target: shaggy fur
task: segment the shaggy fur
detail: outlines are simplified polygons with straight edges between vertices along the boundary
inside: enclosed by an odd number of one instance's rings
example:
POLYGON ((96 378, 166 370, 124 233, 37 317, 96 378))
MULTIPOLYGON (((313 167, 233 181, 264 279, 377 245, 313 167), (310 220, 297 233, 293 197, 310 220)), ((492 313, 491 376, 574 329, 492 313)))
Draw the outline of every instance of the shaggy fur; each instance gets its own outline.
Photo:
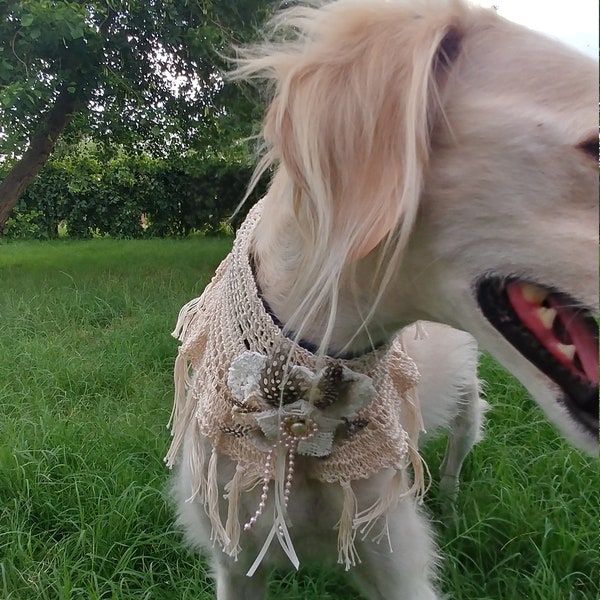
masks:
MULTIPOLYGON (((451 0, 340 0, 319 8, 293 8, 275 19, 275 34, 281 41, 248 50, 239 62, 237 77, 269 79, 274 93, 264 121, 265 155, 254 180, 271 165, 277 166, 253 243, 257 280, 268 304, 289 333, 315 344, 323 354, 361 353, 389 340, 418 319, 430 321, 425 339, 417 339, 411 329, 402 333, 409 354, 419 366, 421 381, 418 389, 426 431, 449 427, 450 439, 442 473, 442 487, 451 498, 455 492, 461 464, 479 434, 485 403, 479 397, 476 374, 477 342, 520 379, 550 419, 574 444, 591 453, 597 453, 597 404, 567 400, 570 391, 525 357, 484 315, 478 292, 481 279, 493 275, 504 281, 528 282, 569 299, 570 311, 598 312, 597 64, 555 41, 504 20, 492 11, 451 0)), ((390 523, 393 554, 368 539, 357 542, 362 564, 348 572, 368 600, 434 600, 441 597, 435 587, 436 553, 427 521, 411 498, 400 501, 390 523)), ((211 553, 219 600, 263 599, 268 567, 285 563, 276 548, 250 580, 244 575, 261 547, 269 525, 260 523, 244 536, 244 550, 236 563, 211 544, 209 523, 201 505, 184 501, 190 496, 191 466, 186 458, 196 434, 192 426, 186 437, 176 485, 180 521, 191 544, 211 553)), ((293 540, 302 563, 336 561, 334 524, 342 501, 339 489, 296 475, 290 508, 293 540)), ((385 471, 357 486, 356 494, 362 506, 373 502, 391 475, 385 471)), ((235 467, 222 456, 219 477, 222 484, 230 480, 235 467)), ((259 492, 241 508, 245 515, 254 513, 259 492)), ((597 394, 597 381, 587 368, 589 388, 597 394)))

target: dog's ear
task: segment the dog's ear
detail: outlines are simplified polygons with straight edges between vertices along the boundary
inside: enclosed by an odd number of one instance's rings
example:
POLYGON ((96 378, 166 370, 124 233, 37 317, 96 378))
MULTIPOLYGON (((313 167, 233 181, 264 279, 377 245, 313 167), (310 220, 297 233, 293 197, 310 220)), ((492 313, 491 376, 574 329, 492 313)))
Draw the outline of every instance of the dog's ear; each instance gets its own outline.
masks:
POLYGON ((416 215, 424 171, 429 155, 429 132, 440 103, 439 99, 448 72, 459 53, 462 36, 459 16, 452 10, 431 9, 429 14, 406 14, 406 6, 375 2, 373 6, 367 5, 329 15, 330 21, 322 24, 315 39, 305 44, 304 50, 279 70, 277 92, 265 119, 264 132, 274 154, 294 183, 297 212, 304 225, 302 229, 314 235, 344 241, 345 260, 355 260, 365 256, 400 225, 409 232, 416 215))

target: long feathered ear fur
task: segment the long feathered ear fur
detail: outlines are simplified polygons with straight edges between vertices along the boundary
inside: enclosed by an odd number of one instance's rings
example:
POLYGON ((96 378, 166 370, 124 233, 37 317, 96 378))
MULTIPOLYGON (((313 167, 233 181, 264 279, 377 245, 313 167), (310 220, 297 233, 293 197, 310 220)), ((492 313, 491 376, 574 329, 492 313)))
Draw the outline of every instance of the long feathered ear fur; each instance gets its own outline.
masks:
POLYGON ((321 305, 326 299, 333 316, 335 289, 344 266, 360 259, 383 242, 388 252, 385 270, 391 273, 390 260, 398 259, 416 218, 424 171, 428 160, 430 127, 439 108, 439 100, 447 68, 458 53, 466 9, 451 0, 420 2, 339 0, 319 8, 297 7, 284 11, 273 20, 275 34, 284 35, 284 40, 247 49, 239 60, 235 78, 266 78, 274 82, 274 96, 264 120, 263 134, 268 149, 255 175, 255 181, 271 164, 278 164, 277 180, 288 179, 287 189, 308 247, 313 248, 313 260, 307 260, 297 286, 306 299, 306 307, 321 305))

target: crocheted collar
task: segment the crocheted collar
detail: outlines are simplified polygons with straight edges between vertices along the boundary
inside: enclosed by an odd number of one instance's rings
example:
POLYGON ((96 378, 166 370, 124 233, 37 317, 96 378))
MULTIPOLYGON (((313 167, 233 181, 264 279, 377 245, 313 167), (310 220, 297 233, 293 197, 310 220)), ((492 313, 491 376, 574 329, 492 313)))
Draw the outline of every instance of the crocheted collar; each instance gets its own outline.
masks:
POLYGON ((237 556, 242 539, 238 510, 240 497, 261 485, 263 490, 255 515, 242 527, 249 530, 267 508, 267 494, 272 494, 271 530, 248 575, 252 574, 275 539, 295 566, 299 564, 288 530, 287 507, 291 497, 295 457, 303 456, 303 468, 309 478, 341 487, 344 499, 338 527, 338 561, 348 569, 358 561, 354 544, 358 529, 369 531, 381 519, 386 538, 386 514, 403 495, 421 495, 424 486, 423 467, 418 452, 418 435, 422 425, 415 388, 419 376, 415 365, 404 352, 399 337, 390 345, 353 358, 321 356, 285 336, 285 330, 262 299, 252 267, 251 240, 262 210, 260 203, 252 209, 237 234, 234 246, 203 293, 181 309, 174 335, 182 342, 175 365, 175 402, 171 420, 173 440, 165 461, 172 467, 187 431, 191 432, 191 455, 187 457, 194 475, 192 500, 199 496, 212 524, 212 540, 231 556, 237 556), (352 482, 370 477, 385 468, 394 472, 388 488, 372 506, 360 507, 353 493, 352 482), (218 507, 224 492, 218 484, 217 465, 222 454, 237 463, 235 476, 226 486, 229 508, 224 525, 218 507), (409 486, 405 471, 411 464, 414 484, 409 486), (212 444, 210 459, 205 454, 205 439, 212 444))

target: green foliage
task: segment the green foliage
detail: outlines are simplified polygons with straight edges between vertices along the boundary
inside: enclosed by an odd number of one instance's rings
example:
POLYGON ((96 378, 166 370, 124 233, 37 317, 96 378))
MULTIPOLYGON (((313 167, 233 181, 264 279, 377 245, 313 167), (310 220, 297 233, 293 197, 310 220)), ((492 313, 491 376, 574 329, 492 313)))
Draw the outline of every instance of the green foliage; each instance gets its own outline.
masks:
MULTIPOLYGON (((7 225, 5 236, 10 239, 23 238, 50 239, 58 237, 60 224, 64 224, 69 237, 82 238, 107 235, 124 238, 186 235, 194 231, 217 233, 222 230, 224 222, 232 216, 243 197, 253 169, 246 161, 234 161, 230 158, 201 156, 191 153, 176 160, 155 159, 145 155, 131 156, 122 152, 108 159, 96 152, 84 152, 52 158, 22 197, 7 225)), ((252 195, 253 200, 265 190, 263 184, 252 195)))
POLYGON ((23 212, 16 211, 14 215, 8 219, 5 230, 5 237, 12 239, 36 239, 40 240, 49 238, 48 233, 43 224, 45 220, 43 212, 37 209, 33 209, 23 212))
POLYGON ((247 39, 267 13, 267 2, 263 0, 197 0, 142 1, 118 0, 0 0, 0 155, 14 159, 22 153, 34 131, 38 130, 62 88, 77 97, 77 110, 66 135, 77 140, 82 134, 93 137, 99 142, 115 142, 161 156, 200 144, 206 146, 226 137, 229 129, 248 131, 247 111, 253 109, 247 95, 237 93, 234 86, 226 90, 220 71, 224 65, 221 56, 231 51, 231 43, 247 39), (229 126, 219 122, 226 116, 229 126))
POLYGON ((28 140, 41 123, 41 117, 56 98, 61 87, 68 87, 72 93, 78 93, 81 102, 87 100, 90 84, 95 78, 92 57, 97 56, 102 43, 100 34, 83 3, 48 0, 25 0, 20 2, 8 1, 0 2, 0 39, 4 42, 0 47, 0 123, 1 127, 0 154, 7 156, 20 153, 28 140))
MULTIPOLYGON (((225 82, 222 73, 226 65, 223 56, 232 52, 231 46, 248 40, 269 11, 267 0, 197 0, 139 1, 121 0, 0 0, 0 164, 4 177, 0 199, 0 238, 16 203, 52 153, 59 135, 71 147, 91 140, 107 154, 116 147, 138 154, 162 158, 187 156, 194 151, 214 157, 251 132, 258 107, 251 91, 225 82)), ((68 220, 71 236, 84 237, 94 233, 133 237, 141 235, 140 214, 153 216, 148 233, 182 233, 205 224, 214 229, 214 221, 231 212, 230 195, 239 191, 240 172, 237 165, 226 167, 213 158, 195 178, 183 166, 173 169, 164 165, 125 164, 110 157, 108 166, 81 162, 79 170, 61 160, 46 170, 35 191, 23 199, 8 228, 16 236, 55 237, 59 221, 68 220)))

